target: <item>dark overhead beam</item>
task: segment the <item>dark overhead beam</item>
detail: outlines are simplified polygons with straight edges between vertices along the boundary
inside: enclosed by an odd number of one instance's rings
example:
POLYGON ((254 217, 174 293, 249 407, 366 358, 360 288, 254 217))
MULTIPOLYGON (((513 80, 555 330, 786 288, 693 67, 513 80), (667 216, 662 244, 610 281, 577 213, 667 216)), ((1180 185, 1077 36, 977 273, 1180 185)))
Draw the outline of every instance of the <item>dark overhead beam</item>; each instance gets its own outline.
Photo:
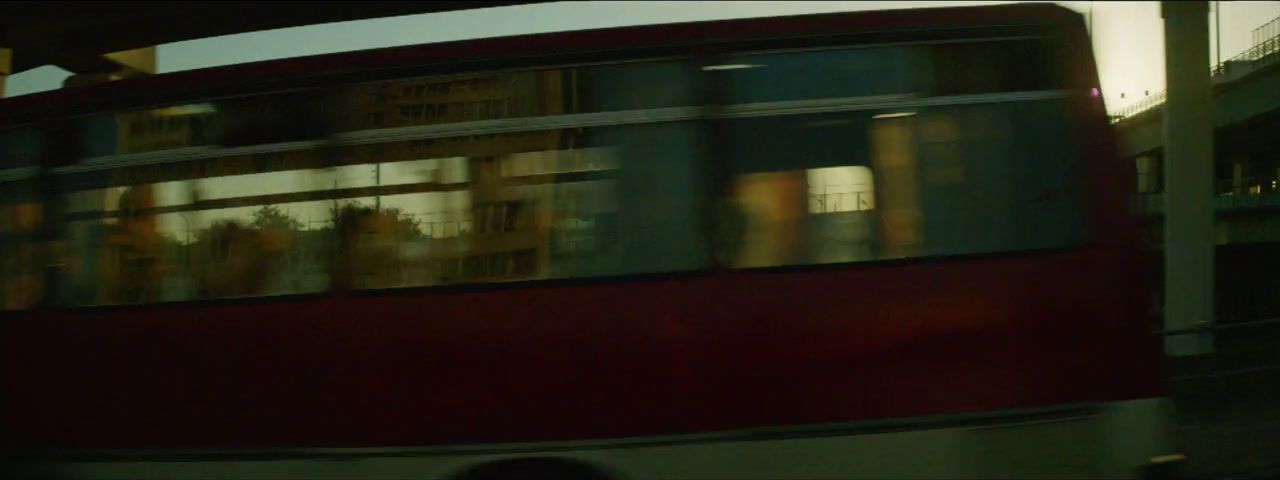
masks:
POLYGON ((346 21, 549 2, 543 1, 467 1, 269 2, 142 2, 118 7, 104 2, 19 2, 0 2, 0 46, 13 49, 13 73, 48 65, 61 65, 74 71, 98 69, 100 56, 104 54, 180 41, 265 30, 346 21))

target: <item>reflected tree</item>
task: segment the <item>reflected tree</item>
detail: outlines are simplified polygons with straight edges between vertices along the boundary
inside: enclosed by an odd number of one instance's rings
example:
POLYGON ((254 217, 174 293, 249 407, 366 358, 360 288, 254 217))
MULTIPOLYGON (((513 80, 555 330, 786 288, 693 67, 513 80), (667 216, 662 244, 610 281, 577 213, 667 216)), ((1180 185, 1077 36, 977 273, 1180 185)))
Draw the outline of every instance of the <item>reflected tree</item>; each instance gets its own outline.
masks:
POLYGON ((378 210, 363 205, 357 202, 348 202, 334 205, 329 208, 329 221, 324 230, 332 232, 335 226, 343 225, 358 217, 371 219, 376 218, 380 224, 385 224, 383 229, 394 233, 398 240, 420 240, 426 237, 421 221, 413 215, 397 207, 385 207, 378 210))
POLYGON ((272 205, 266 205, 253 212, 251 226, 258 229, 265 230, 297 231, 302 230, 302 222, 291 216, 277 207, 272 205))
POLYGON ((336 204, 330 208, 330 223, 325 229, 333 240, 330 273, 333 287, 338 289, 365 288, 394 285, 403 280, 404 266, 401 261, 401 249, 403 244, 425 238, 419 220, 412 215, 397 208, 376 209, 353 202, 336 204))
POLYGON ((298 290, 297 268, 299 264, 297 237, 303 226, 301 222, 276 206, 266 205, 254 211, 247 225, 231 220, 218 221, 200 235, 193 265, 203 296, 220 297, 281 293, 298 290))

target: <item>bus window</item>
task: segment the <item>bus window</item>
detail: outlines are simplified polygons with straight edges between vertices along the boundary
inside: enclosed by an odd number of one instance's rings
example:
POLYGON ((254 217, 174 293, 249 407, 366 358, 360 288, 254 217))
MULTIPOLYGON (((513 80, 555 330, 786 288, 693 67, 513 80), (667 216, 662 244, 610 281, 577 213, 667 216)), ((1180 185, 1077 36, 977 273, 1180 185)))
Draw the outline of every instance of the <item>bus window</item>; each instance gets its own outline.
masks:
POLYGON ((0 172, 10 169, 34 167, 38 165, 40 157, 43 153, 44 141, 44 132, 34 128, 19 128, 0 131, 0 172))
MULTIPOLYGON (((325 139, 342 133, 384 128, 415 127, 570 114, 693 106, 701 101, 696 69, 687 63, 652 61, 519 71, 483 72, 383 80, 347 85, 325 90, 266 94, 86 116, 73 120, 79 154, 87 158, 161 151, 200 146, 242 146, 325 139)), ((17 130, 0 134, 0 163, 35 157, 26 154, 3 155, 10 150, 26 148, 33 131, 17 130)))
POLYGON ((723 100, 730 104, 744 104, 804 100, 847 100, 886 101, 896 97, 906 97, 1048 90, 1063 88, 1065 76, 1052 43, 1041 39, 1010 39, 970 42, 829 49, 775 53, 754 53, 729 56, 721 64, 704 66, 704 70, 723 73, 726 86, 723 100))
POLYGON ((1041 39, 1019 39, 937 44, 929 46, 932 74, 929 80, 932 95, 978 94, 1002 92, 1051 90, 1064 88, 1067 75, 1060 60, 1064 55, 1057 44, 1041 39))
POLYGON ((201 160, 164 166, 143 165, 112 170, 110 175, 67 175, 68 234, 79 262, 94 267, 79 270, 74 304, 91 305, 296 294, 336 289, 370 289, 627 274, 701 268, 705 255, 697 214, 702 201, 698 131, 688 122, 475 135, 350 146, 331 151, 313 149, 201 160))
MULTIPOLYGON (((701 268, 706 254, 696 216, 702 197, 697 158, 697 135, 686 122, 554 131, 556 142, 537 150, 498 153, 493 142, 515 146, 502 135, 472 145, 484 155, 463 156, 468 181, 450 194, 418 193, 357 198, 347 231, 339 236, 342 247, 334 271, 350 278, 352 289, 496 282, 627 274, 701 268)), ((397 182, 394 173, 383 181, 397 182)))
POLYGON ((880 196, 880 210, 876 214, 880 248, 877 256, 884 258, 898 258, 918 256, 923 242, 920 184, 921 163, 914 140, 914 126, 911 117, 887 117, 873 118, 868 126, 872 138, 870 154, 874 168, 881 182, 877 191, 880 196))
POLYGON ((705 66, 704 70, 723 73, 728 87, 724 93, 728 104, 741 104, 816 99, 830 99, 923 93, 928 86, 926 79, 920 72, 928 72, 928 58, 926 50, 918 47, 872 47, 868 48, 832 49, 778 53, 731 55, 722 64, 705 66))
POLYGON ((1082 224, 1073 131, 1063 87, 1063 76, 1052 60, 1049 43, 1038 38, 746 54, 729 57, 722 65, 707 66, 725 91, 728 130, 723 154, 731 177, 726 192, 739 220, 725 243, 734 251, 717 254, 733 266, 749 267, 951 255, 1064 246, 1080 241, 1082 224))
POLYGON ((697 105, 700 100, 699 78, 692 66, 684 62, 631 62, 627 63, 520 71, 484 72, 380 81, 354 85, 340 89, 339 96, 345 99, 344 108, 364 114, 350 117, 346 130, 368 129, 366 118, 374 114, 388 127, 429 125, 513 118, 524 118, 579 113, 592 113, 688 106, 697 105), (423 83, 430 84, 430 88, 420 89, 423 83))
POLYGON ((610 112, 617 111, 692 106, 699 105, 702 100, 702 87, 697 70, 689 62, 637 62, 631 63, 600 65, 572 69, 568 73, 572 90, 570 101, 571 113, 610 112))
POLYGON ((39 303, 45 295, 43 248, 48 246, 41 242, 38 232, 44 220, 43 209, 36 202, 14 198, 0 204, 0 288, 0 310, 20 310, 32 307, 39 303))
POLYGON ((728 160, 733 176, 728 194, 747 220, 731 265, 742 267, 849 262, 882 259, 943 256, 1071 246, 1082 240, 1081 200, 1072 131, 1064 99, 935 107, 903 112, 863 113, 859 112, 750 118, 731 121, 728 160), (859 202, 857 191, 868 198, 859 202))

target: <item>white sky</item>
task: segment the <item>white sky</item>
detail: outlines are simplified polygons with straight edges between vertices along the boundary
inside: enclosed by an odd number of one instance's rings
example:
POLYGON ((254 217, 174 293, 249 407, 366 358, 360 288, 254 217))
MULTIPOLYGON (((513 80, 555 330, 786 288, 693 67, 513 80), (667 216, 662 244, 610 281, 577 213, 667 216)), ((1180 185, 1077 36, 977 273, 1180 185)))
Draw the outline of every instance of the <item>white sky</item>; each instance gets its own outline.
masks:
MULTIPOLYGON (((564 2, 387 18, 273 30, 166 44, 158 48, 158 66, 161 73, 246 62, 327 53, 485 37, 646 24, 843 11, 1009 3, 1013 2, 956 2, 934 1, 894 2, 736 1, 620 1, 616 2, 564 2)), ((1153 93, 1164 88, 1163 35, 1158 2, 1102 2, 1070 1, 1057 3, 1083 13, 1093 10, 1095 50, 1108 107, 1113 110, 1142 97, 1144 90, 1153 93)), ((1222 2, 1222 55, 1227 59, 1251 47, 1250 30, 1280 15, 1280 2, 1222 2)), ((7 90, 11 96, 55 89, 68 74, 55 67, 44 67, 9 77, 7 90)), ((1210 16, 1211 57, 1216 50, 1214 18, 1210 16)))

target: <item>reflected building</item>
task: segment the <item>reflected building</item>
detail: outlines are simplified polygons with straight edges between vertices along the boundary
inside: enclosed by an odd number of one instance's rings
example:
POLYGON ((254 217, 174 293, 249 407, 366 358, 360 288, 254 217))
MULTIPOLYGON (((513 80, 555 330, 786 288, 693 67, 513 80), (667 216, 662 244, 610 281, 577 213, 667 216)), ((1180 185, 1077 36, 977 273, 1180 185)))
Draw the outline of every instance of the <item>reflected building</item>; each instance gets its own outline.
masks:
POLYGON ((116 115, 117 134, 115 140, 115 154, 126 154, 175 149, 208 144, 205 132, 206 125, 211 121, 214 112, 212 107, 201 105, 184 105, 139 111, 120 113, 116 115))
POLYGON ((439 124, 560 114, 566 112, 565 77, 572 77, 563 70, 543 70, 545 71, 497 72, 440 77, 431 77, 358 85, 347 87, 345 104, 346 114, 345 129, 349 131, 384 128, 439 124))
MULTIPOLYGON (((435 283, 539 278, 549 272, 551 227, 553 222, 555 174, 554 170, 538 171, 547 160, 556 158, 564 140, 559 130, 512 133, 464 135, 446 138, 403 141, 363 149, 354 163, 378 163, 431 158, 449 161, 420 180, 444 185, 442 176, 457 177, 462 166, 464 188, 442 188, 456 193, 423 198, 406 210, 424 220, 425 246, 418 251, 418 261, 426 263, 435 283)), ((520 72, 503 72, 417 79, 349 87, 347 127, 352 130, 420 126, 566 113, 573 108, 566 104, 564 73, 559 70, 520 72)))
MULTIPOLYGON (((218 102, 105 115, 91 123, 89 157, 171 150, 194 146, 247 146, 299 138, 322 140, 312 133, 407 128, 412 134, 379 143, 324 142, 324 146, 132 165, 102 173, 75 174, 68 195, 67 234, 74 257, 71 305, 108 304, 316 292, 342 284, 357 288, 386 288, 614 274, 697 263, 697 241, 650 242, 648 238, 682 238, 695 234, 695 214, 685 205, 697 199, 694 132, 679 124, 560 129, 535 126, 509 133, 483 129, 487 120, 578 113, 580 100, 593 111, 639 107, 650 99, 631 87, 625 95, 610 95, 610 86, 636 82, 614 67, 588 75, 575 69, 474 74, 351 85, 328 91, 224 100, 218 102), (274 123, 313 109, 323 118, 285 133, 262 132, 274 123), (436 137, 431 128, 460 122, 476 126, 436 137), (259 214, 269 209, 277 214, 275 227, 260 225, 259 214), (350 206, 359 214, 341 223, 338 214, 350 206), (260 119, 253 114, 278 107, 282 110, 260 119), (304 99, 318 99, 318 106, 299 107, 304 99), (590 78, 591 89, 580 88, 579 78, 590 78)), ((677 104, 685 93, 663 93, 677 104)))

